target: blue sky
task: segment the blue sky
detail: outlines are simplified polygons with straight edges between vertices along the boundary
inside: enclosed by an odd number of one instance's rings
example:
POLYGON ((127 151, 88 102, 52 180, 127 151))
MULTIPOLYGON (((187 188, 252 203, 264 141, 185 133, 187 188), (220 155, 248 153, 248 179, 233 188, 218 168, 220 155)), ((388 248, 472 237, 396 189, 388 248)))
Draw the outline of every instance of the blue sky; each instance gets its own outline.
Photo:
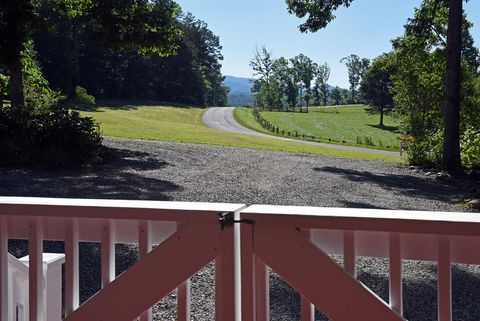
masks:
MULTIPOLYGON (((339 62, 341 58, 353 53, 370 59, 391 49, 390 39, 403 34, 403 26, 409 17, 413 16, 413 9, 420 4, 422 0, 356 0, 348 9, 342 8, 336 13, 337 18, 324 29, 314 33, 303 34, 297 29, 302 20, 288 14, 284 0, 177 0, 184 10, 192 13, 198 18, 208 23, 210 29, 220 37, 224 58, 222 71, 226 75, 252 77, 252 72, 249 66, 249 62, 255 52, 255 48, 264 45, 277 57, 283 56, 289 58, 301 53, 305 54, 318 63, 327 62, 331 68, 330 84, 348 88, 347 68, 339 62)), ((465 5, 470 21, 474 22, 473 34, 477 47, 480 46, 480 1, 472 0, 465 5)))

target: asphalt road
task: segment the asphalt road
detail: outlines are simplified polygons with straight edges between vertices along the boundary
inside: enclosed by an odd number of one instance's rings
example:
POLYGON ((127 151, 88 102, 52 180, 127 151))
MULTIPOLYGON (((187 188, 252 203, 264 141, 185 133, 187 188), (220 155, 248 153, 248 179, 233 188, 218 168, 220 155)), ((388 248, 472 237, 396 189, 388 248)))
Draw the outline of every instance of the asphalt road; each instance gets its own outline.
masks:
POLYGON ((399 152, 381 150, 358 147, 339 145, 307 141, 281 137, 257 132, 247 128, 237 122, 234 117, 233 114, 235 107, 215 107, 207 109, 204 114, 202 120, 205 125, 212 128, 235 133, 264 137, 272 138, 285 141, 291 141, 310 145, 341 149, 347 150, 358 151, 389 155, 400 156, 399 152))

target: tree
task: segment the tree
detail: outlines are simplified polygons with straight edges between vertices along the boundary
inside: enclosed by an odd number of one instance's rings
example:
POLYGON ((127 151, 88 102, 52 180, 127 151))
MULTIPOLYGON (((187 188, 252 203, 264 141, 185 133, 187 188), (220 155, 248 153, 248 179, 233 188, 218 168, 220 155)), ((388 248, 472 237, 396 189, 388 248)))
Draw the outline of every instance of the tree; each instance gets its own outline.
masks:
MULTIPOLYGON (((446 5, 448 1, 447 52, 445 59, 447 64, 445 71, 445 87, 443 109, 444 120, 443 169, 449 173, 456 174, 462 172, 461 161, 460 162, 459 131, 460 91, 461 68, 462 36, 461 32, 462 28, 463 0, 429 0, 433 3, 434 8, 438 8, 442 5, 446 5)), ((354 0, 333 0, 328 2, 321 0, 286 0, 289 12, 297 15, 298 17, 303 18, 308 15, 306 22, 299 26, 302 32, 311 31, 316 31, 324 27, 336 17, 332 14, 341 6, 348 7, 354 0)))
POLYGON ((308 113, 309 102, 310 98, 311 83, 315 76, 315 73, 317 68, 317 64, 313 62, 310 58, 302 54, 299 54, 290 60, 297 76, 296 78, 300 81, 301 85, 300 95, 300 99, 302 99, 302 90, 304 87, 306 92, 305 97, 305 101, 308 113))
POLYGON ((254 71, 253 76, 260 76, 260 83, 265 86, 266 103, 266 107, 270 109, 273 103, 272 99, 273 95, 270 85, 271 77, 273 73, 273 65, 274 61, 272 57, 272 53, 267 50, 263 45, 261 50, 256 49, 253 59, 250 62, 250 66, 254 71))
POLYGON ((391 91, 393 84, 391 79, 392 57, 388 54, 383 54, 374 59, 371 65, 367 70, 361 82, 360 90, 365 101, 372 107, 380 112, 380 120, 379 125, 384 127, 384 121, 383 123, 385 109, 391 109, 393 106, 393 95, 391 91))
POLYGON ((297 103, 298 94, 299 90, 297 83, 296 74, 287 59, 282 57, 275 60, 273 67, 275 77, 279 80, 279 86, 282 92, 284 97, 286 98, 287 108, 294 110, 297 103))
POLYGON ((10 80, 10 95, 13 107, 24 106, 22 63, 21 58, 21 53, 25 48, 26 42, 41 25, 50 22, 41 16, 40 6, 46 4, 50 5, 63 14, 81 18, 82 22, 89 27, 90 39, 94 39, 97 45, 118 51, 123 50, 136 50, 142 53, 153 53, 161 55, 171 55, 177 48, 177 40, 180 35, 176 19, 180 9, 178 5, 170 0, 122 0, 113 2, 106 0, 97 1, 83 0, 5 0, 0 3, 0 65, 4 65, 9 70, 10 80))
POLYGON ((337 86, 331 90, 330 97, 331 98, 334 105, 340 105, 342 102, 342 94, 341 89, 337 86))
POLYGON ((325 63, 322 65, 318 66, 316 73, 316 81, 320 97, 323 101, 323 105, 327 105, 328 98, 329 94, 329 88, 327 83, 329 79, 330 75, 330 69, 329 64, 325 63))
POLYGON ((351 93, 351 97, 352 103, 356 103, 356 92, 361 80, 363 77, 367 68, 368 68, 370 61, 365 58, 361 58, 354 54, 343 58, 339 61, 345 63, 347 67, 351 93))

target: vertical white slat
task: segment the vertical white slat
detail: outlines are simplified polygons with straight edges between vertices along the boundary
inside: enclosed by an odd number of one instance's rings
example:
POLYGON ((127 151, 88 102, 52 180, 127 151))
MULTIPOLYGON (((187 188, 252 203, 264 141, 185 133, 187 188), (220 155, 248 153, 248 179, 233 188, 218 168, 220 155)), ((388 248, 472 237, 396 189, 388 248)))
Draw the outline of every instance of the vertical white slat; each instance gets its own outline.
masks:
MULTIPOLYGON (((315 319, 314 315, 315 313, 315 308, 313 304, 306 298, 302 295, 301 296, 301 321, 314 321, 315 319)), ((311 230, 309 229, 307 230, 302 230, 302 232, 305 236, 307 239, 311 240, 311 230)))
POLYGON ((270 317, 270 311, 269 288, 269 272, 268 268, 264 262, 259 258, 255 256, 255 274, 256 294, 255 292, 256 300, 256 321, 269 321, 270 317))
POLYGON ((0 216, 0 321, 7 321, 9 311, 8 307, 9 303, 8 290, 9 289, 8 282, 9 282, 8 277, 8 232, 7 221, 6 217, 0 216))
MULTIPOLYGON (((139 221, 139 258, 140 260, 148 254, 152 249, 152 236, 151 223, 147 221, 139 221)), ((152 315, 152 310, 151 308, 140 315, 139 321, 152 321, 153 316, 152 315)))
POLYGON ((177 292, 178 290, 177 297, 177 321, 191 321, 191 310, 190 306, 191 298, 190 292, 191 284, 190 279, 189 279, 183 283, 178 287, 177 292))
POLYGON ((450 245, 448 237, 440 237, 438 245, 438 321, 452 321, 452 291, 451 268, 451 264, 450 245))
POLYGON ((347 273, 351 274, 355 279, 356 277, 356 262, 355 239, 355 232, 353 231, 344 231, 344 267, 347 273))
POLYGON ((401 315, 403 315, 403 298, 402 275, 402 256, 401 239, 400 235, 396 233, 392 233, 390 236, 390 240, 389 249, 390 247, 389 256, 389 297, 390 307, 401 315))
POLYGON ((315 319, 315 310, 314 305, 303 296, 301 296, 301 321, 314 321, 315 319))
POLYGON ((106 287, 107 285, 115 279, 115 232, 114 221, 110 220, 102 220, 101 227, 101 284, 102 288, 106 287))
POLYGON ((44 283, 43 272, 43 223, 42 218, 31 218, 29 228, 29 321, 44 321, 45 311, 44 283))
POLYGON ((78 219, 66 219, 65 242, 65 316, 69 315, 79 307, 79 234, 78 219))

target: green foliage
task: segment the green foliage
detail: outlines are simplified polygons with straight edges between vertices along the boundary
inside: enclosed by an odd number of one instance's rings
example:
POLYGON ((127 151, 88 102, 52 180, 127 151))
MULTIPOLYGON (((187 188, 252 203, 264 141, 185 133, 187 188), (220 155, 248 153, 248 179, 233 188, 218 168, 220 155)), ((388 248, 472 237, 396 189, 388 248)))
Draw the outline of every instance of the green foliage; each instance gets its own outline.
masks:
POLYGON ((443 149, 443 137, 442 132, 434 132, 429 135, 425 135, 421 140, 416 140, 411 138, 407 139, 406 149, 408 162, 413 165, 418 165, 432 167, 437 167, 440 163, 442 159, 443 149))
POLYGON ((36 59, 36 53, 33 48, 33 44, 30 40, 21 54, 24 83, 24 88, 25 104, 28 108, 33 109, 37 108, 42 109, 47 109, 59 103, 63 98, 60 92, 50 89, 49 82, 44 77, 40 67, 36 59))
POLYGON ((76 86, 75 89, 75 101, 81 105, 94 106, 95 106, 96 102, 95 97, 87 93, 86 89, 80 86, 76 86))
POLYGON ((363 77, 366 71, 369 66, 370 62, 367 58, 361 58, 355 54, 351 54, 350 56, 345 57, 340 60, 341 64, 343 62, 347 67, 351 93, 351 102, 356 104, 356 92, 361 80, 363 77))
POLYGON ((472 127, 468 127, 464 132, 461 138, 461 147, 462 151, 461 156, 463 166, 468 169, 480 169, 480 129, 476 129, 472 127))
POLYGON ((102 141, 98 125, 90 118, 81 117, 78 112, 70 111, 64 104, 58 104, 47 110, 41 109, 29 109, 7 108, 0 109, 0 158, 0 165, 5 166, 39 166, 51 168, 80 166, 98 161, 103 152, 102 141))

